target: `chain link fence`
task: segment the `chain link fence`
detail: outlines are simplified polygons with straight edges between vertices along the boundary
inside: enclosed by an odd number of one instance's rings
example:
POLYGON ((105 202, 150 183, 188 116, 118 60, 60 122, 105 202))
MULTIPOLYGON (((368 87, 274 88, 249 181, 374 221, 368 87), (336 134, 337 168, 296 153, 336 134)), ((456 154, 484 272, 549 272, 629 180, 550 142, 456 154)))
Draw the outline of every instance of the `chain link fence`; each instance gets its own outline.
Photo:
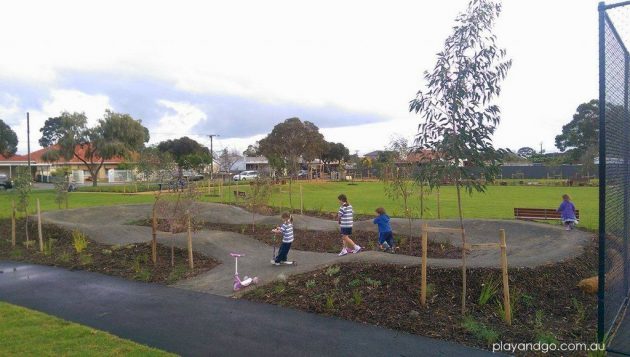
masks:
POLYGON ((630 0, 622 3, 612 4, 599 3, 600 81, 599 86, 600 154, 600 203, 599 254, 598 334, 599 341, 608 340, 609 349, 615 352, 630 355, 630 340, 625 335, 630 333, 629 317, 624 313, 628 303, 630 276, 630 259, 628 254, 630 227, 630 117, 628 109, 630 73, 630 56, 627 45, 630 45, 630 0))

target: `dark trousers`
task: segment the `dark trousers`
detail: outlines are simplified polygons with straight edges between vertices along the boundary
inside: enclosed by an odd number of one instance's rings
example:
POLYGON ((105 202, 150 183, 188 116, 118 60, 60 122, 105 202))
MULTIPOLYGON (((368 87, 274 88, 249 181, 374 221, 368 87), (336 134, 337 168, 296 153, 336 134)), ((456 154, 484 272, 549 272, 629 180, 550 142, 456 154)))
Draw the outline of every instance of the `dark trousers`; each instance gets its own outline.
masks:
POLYGON ((289 252, 291 245, 291 243, 285 243, 283 242, 280 246, 278 254, 274 261, 277 263, 284 262, 288 260, 287 256, 289 252))

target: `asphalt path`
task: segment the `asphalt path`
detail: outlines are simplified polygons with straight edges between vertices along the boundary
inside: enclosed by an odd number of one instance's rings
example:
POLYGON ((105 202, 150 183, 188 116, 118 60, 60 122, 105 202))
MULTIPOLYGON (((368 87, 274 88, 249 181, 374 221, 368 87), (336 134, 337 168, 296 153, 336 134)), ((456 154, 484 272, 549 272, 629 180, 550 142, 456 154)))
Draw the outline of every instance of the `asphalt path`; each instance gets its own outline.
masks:
POLYGON ((0 261, 0 300, 36 310, 108 332, 123 338, 186 356, 488 356, 490 352, 462 346, 454 343, 417 336, 382 328, 271 305, 153 284, 141 283, 95 273, 4 261, 0 261))

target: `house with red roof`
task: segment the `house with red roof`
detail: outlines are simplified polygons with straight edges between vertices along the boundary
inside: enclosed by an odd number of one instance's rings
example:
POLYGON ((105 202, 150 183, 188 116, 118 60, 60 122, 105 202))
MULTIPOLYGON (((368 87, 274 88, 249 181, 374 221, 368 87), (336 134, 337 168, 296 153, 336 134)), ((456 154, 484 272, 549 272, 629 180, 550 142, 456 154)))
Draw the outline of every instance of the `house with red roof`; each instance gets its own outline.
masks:
MULTIPOLYGON (((46 161, 46 153, 57 148, 55 146, 45 148, 32 152, 30 156, 31 172, 33 179, 37 181, 46 182, 48 177, 52 175, 54 171, 65 169, 72 172, 74 177, 82 177, 86 180, 90 180, 91 176, 87 166, 81 159, 87 161, 84 156, 87 148, 86 146, 77 145, 75 151, 76 155, 69 160, 63 158, 53 161, 46 161)), ((28 167, 28 155, 15 155, 8 158, 0 155, 0 172, 14 178, 19 167, 28 167)), ((121 164, 125 162, 124 158, 119 157, 115 157, 111 159, 104 160, 103 165, 98 173, 98 180, 106 181, 109 170, 115 169, 121 164)), ((100 158, 95 158, 94 162, 100 163, 100 158)))

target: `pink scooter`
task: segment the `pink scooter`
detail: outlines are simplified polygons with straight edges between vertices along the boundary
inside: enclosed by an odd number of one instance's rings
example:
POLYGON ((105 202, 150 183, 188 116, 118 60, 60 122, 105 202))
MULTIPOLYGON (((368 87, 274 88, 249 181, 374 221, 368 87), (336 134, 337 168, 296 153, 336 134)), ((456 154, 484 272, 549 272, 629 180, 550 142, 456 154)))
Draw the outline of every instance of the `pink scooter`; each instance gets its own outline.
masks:
POLYGON ((246 287, 252 284, 256 284, 258 283, 258 279, 257 277, 253 277, 253 278, 245 276, 243 280, 240 279, 238 271, 238 258, 240 257, 244 257, 245 255, 246 254, 230 253, 231 256, 235 258, 235 268, 234 281, 233 290, 236 291, 240 290, 241 288, 246 287))

